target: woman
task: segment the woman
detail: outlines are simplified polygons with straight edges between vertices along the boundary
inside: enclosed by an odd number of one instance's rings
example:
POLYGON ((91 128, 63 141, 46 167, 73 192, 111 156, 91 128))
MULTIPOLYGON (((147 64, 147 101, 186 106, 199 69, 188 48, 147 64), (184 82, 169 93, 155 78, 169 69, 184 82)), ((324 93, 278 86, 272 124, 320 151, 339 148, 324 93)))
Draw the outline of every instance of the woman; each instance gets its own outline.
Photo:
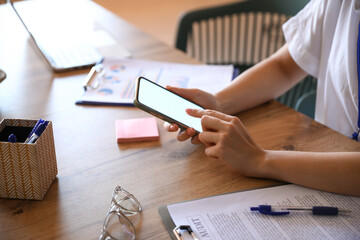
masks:
MULTIPOLYGON (((205 152, 208 156, 221 160, 231 168, 246 176, 266 178, 270 178, 337 193, 360 196, 360 152, 332 152, 327 153, 265 150, 259 147, 252 139, 238 118, 231 115, 273 99, 279 96, 300 81, 308 74, 318 77, 317 97, 315 119, 349 137, 355 136, 360 128, 359 109, 358 65, 356 52, 359 33, 360 7, 360 0, 313 0, 301 11, 282 26, 287 43, 272 56, 256 65, 236 78, 230 85, 214 95, 195 89, 182 89, 168 86, 168 89, 194 102, 208 110, 187 109, 187 113, 192 116, 200 118, 204 131, 195 137, 195 130, 191 128, 179 133, 178 140, 182 141, 192 138, 192 143, 203 143, 206 147, 205 152)), ((177 125, 166 124, 167 131, 175 131, 179 129, 177 125)))

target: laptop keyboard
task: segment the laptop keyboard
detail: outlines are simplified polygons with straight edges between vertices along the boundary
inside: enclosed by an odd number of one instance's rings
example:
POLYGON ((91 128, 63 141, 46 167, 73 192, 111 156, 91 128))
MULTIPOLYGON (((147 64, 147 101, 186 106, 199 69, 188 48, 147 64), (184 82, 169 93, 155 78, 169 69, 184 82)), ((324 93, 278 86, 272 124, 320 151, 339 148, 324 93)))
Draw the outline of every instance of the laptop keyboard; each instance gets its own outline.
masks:
POLYGON ((45 51, 48 55, 47 57, 52 61, 53 65, 59 68, 68 68, 82 66, 92 65, 101 61, 103 57, 93 46, 86 43, 75 43, 67 44, 64 46, 60 45, 56 47, 52 46, 51 49, 46 49, 45 51))

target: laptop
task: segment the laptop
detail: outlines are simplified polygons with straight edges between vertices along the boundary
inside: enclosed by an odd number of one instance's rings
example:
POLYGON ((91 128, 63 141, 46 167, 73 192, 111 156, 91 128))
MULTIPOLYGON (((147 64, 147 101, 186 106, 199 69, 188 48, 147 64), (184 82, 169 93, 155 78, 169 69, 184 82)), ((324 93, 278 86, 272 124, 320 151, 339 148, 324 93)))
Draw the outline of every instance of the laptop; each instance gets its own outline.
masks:
POLYGON ((90 39, 91 29, 85 28, 88 32, 85 33, 84 27, 76 23, 79 21, 69 22, 74 19, 84 22, 86 27, 91 22, 81 18, 81 9, 72 9, 73 6, 71 1, 35 0, 18 1, 8 0, 10 4, 28 32, 30 36, 51 67, 56 72, 60 72, 83 68, 88 68, 103 61, 103 57, 91 43, 90 39), (78 17, 68 15, 80 13, 78 17))

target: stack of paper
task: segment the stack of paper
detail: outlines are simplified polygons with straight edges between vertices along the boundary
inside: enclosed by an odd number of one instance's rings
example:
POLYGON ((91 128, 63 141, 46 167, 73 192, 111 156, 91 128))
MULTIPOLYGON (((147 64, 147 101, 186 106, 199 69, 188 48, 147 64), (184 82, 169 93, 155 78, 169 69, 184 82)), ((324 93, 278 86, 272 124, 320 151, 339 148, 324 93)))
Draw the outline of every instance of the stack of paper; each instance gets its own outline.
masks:
MULTIPOLYGON (((197 65, 161 62, 132 59, 123 59, 119 60, 111 59, 106 59, 102 65, 100 71, 96 72, 92 71, 88 78, 95 82, 92 86, 88 86, 84 92, 76 103, 77 104, 106 105, 133 105, 135 81, 138 76, 143 76, 163 86, 169 85, 186 88, 197 88, 212 93, 216 92, 231 82, 233 78, 233 65, 222 66, 206 65, 197 65)), ((101 67, 97 66, 98 70, 101 67)))

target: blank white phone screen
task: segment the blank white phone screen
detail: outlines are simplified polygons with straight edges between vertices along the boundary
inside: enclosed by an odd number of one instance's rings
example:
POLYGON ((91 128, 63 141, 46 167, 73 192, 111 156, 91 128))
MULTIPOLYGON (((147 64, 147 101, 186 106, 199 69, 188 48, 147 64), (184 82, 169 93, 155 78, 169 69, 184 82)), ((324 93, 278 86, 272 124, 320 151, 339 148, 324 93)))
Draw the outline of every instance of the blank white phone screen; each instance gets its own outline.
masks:
POLYGON ((201 119, 190 116, 186 113, 186 109, 190 108, 193 109, 204 109, 199 106, 181 97, 152 83, 145 79, 141 78, 139 83, 138 94, 138 101, 143 104, 189 127, 195 128, 194 129, 199 132, 202 132, 201 119))

